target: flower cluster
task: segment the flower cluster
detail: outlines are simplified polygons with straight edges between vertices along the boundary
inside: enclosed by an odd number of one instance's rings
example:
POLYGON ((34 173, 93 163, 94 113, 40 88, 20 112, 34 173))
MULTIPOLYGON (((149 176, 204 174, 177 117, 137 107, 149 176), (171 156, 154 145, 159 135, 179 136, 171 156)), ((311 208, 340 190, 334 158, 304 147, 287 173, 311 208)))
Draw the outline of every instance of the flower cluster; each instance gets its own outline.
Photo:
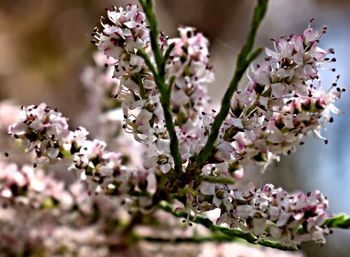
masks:
POLYGON ((267 184, 259 189, 252 186, 243 190, 231 189, 213 185, 206 185, 201 188, 202 192, 206 194, 211 194, 214 198, 213 202, 221 209, 221 214, 217 221, 218 224, 225 223, 234 228, 240 228, 242 231, 251 232, 260 238, 267 238, 287 244, 299 244, 304 241, 308 241, 312 240, 318 243, 325 244, 325 236, 330 233, 330 229, 322 227, 323 223, 329 216, 325 211, 328 206, 328 201, 319 191, 311 192, 304 194, 303 192, 290 194, 280 188, 275 188, 272 184, 267 184))
POLYGON ((148 34, 149 36, 144 13, 140 11, 136 5, 128 5, 126 9, 121 8, 107 11, 107 20, 103 19, 101 22, 104 30, 100 33, 96 30, 94 34, 95 41, 99 49, 105 53, 106 55, 114 58, 119 61, 116 64, 116 72, 120 74, 128 73, 139 72, 143 62, 141 58, 136 55, 135 49, 144 48, 148 41, 148 34))
MULTIPOLYGON (((157 145, 154 134, 166 134, 166 130, 160 131, 153 129, 153 124, 164 120, 159 100, 158 91, 155 86, 153 77, 145 65, 143 59, 137 55, 137 50, 142 49, 149 51, 149 40, 148 36, 149 32, 145 22, 145 15, 139 11, 136 5, 130 6, 129 4, 125 10, 121 8, 107 11, 108 20, 110 24, 105 24, 102 20, 103 32, 96 31, 95 36, 96 44, 100 50, 104 52, 108 58, 114 60, 112 63, 115 78, 120 79, 120 86, 115 92, 115 97, 122 102, 125 120, 124 121, 124 127, 127 132, 133 133, 136 140, 153 146, 157 145), (123 43, 118 42, 123 40, 123 43)), ((172 159, 168 149, 164 149, 164 156, 156 159, 163 158, 166 165, 171 167, 172 159)), ((145 165, 145 169, 149 169, 149 165, 145 165)), ((169 171, 169 168, 164 168, 165 172, 169 171)), ((164 127, 164 123, 158 127, 164 127)))
POLYGON ((0 245, 1 253, 10 255, 19 256, 23 252, 36 256, 40 253, 50 256, 86 256, 87 250, 95 256, 110 256, 109 236, 115 238, 119 226, 111 227, 109 223, 121 221, 122 213, 120 209, 121 199, 108 197, 101 195, 91 195, 85 186, 77 181, 68 186, 63 180, 58 180, 43 170, 26 165, 20 168, 16 164, 0 162, 0 222, 1 226, 0 233, 1 240, 0 245))
POLYGON ((38 158, 42 157, 55 158, 59 156, 60 151, 69 135, 68 124, 66 118, 62 117, 62 114, 56 111, 51 109, 44 104, 40 104, 39 106, 33 105, 26 107, 22 107, 21 115, 18 122, 10 126, 8 132, 16 138, 21 139, 23 143, 27 146, 28 151, 35 151, 38 158))
MULTIPOLYGON (((104 31, 100 32, 96 31, 96 43, 99 49, 104 51, 107 56, 116 60, 113 64, 115 70, 114 76, 120 80, 120 86, 115 96, 122 102, 125 117, 124 126, 127 131, 134 134, 135 139, 147 146, 146 157, 149 161, 144 164, 146 169, 156 168, 165 174, 174 167, 173 160, 169 148, 170 141, 165 125, 164 117, 160 102, 158 89, 155 84, 153 75, 137 54, 138 49, 143 49, 149 56, 152 61, 154 58, 150 48, 150 41, 144 35, 149 33, 148 28, 144 26, 144 21, 140 18, 138 29, 142 29, 143 33, 132 33, 135 41, 144 43, 130 46, 124 44, 116 46, 121 52, 130 54, 130 64, 134 59, 132 72, 125 68, 121 69, 119 64, 125 61, 125 57, 113 55, 105 46, 105 42, 114 41, 114 35, 105 32, 106 26, 103 22, 104 31)), ((198 114, 205 108, 204 104, 210 100, 206 93, 206 85, 214 80, 214 76, 209 63, 208 40, 200 33, 195 32, 193 28, 185 27, 179 29, 180 38, 168 38, 161 34, 159 41, 162 51, 167 51, 170 47, 174 47, 170 52, 168 61, 165 68, 167 81, 173 84, 171 95, 171 105, 179 137, 182 137, 182 151, 183 163, 187 162, 188 158, 199 151, 199 146, 193 146, 194 140, 188 140, 192 138, 198 139, 195 135, 198 130, 195 125, 198 121, 198 114)), ((136 6, 128 6, 126 10, 120 9, 107 12, 109 19, 113 21, 112 17, 134 17, 138 12, 136 6)), ((118 31, 124 27, 123 23, 113 22, 108 28, 114 31, 118 31)), ((140 17, 144 17, 143 13, 140 17)))
MULTIPOLYGON (((0 198, 1 206, 6 209, 24 209, 28 212, 34 212, 40 210, 53 210, 53 216, 62 215, 76 217, 76 211, 87 219, 95 211, 94 208, 111 208, 112 201, 117 205, 121 202, 116 199, 105 197, 98 195, 91 196, 86 185, 76 181, 69 185, 66 185, 63 180, 59 180, 53 177, 52 174, 46 174, 45 170, 26 165, 20 167, 13 163, 0 162, 0 167, 2 171, 0 175, 0 198)), ((105 214, 113 216, 117 214, 117 211, 113 214, 105 214)))
MULTIPOLYGON (((226 162, 226 169, 233 172, 240 167, 246 168, 256 166, 265 168, 273 160, 278 160, 281 154, 289 154, 295 151, 297 146, 303 143, 304 136, 311 133, 323 139, 327 144, 327 139, 321 136, 321 130, 324 123, 333 121, 332 114, 339 114, 338 110, 333 103, 338 100, 345 89, 338 88, 336 81, 327 90, 322 87, 319 77, 319 70, 327 63, 334 62, 335 58, 327 57, 335 52, 332 48, 326 51, 319 48, 318 43, 321 37, 326 32, 326 28, 320 32, 310 27, 301 35, 293 35, 275 40, 275 51, 266 49, 267 58, 262 62, 253 66, 249 74, 249 82, 247 86, 235 92, 231 104, 231 111, 228 117, 223 123, 217 143, 216 151, 213 156, 218 162, 226 162)), ((209 130, 214 118, 213 113, 205 113, 203 118, 206 129, 203 133, 209 130)))
POLYGON ((9 127, 9 134, 20 140, 26 146, 28 151, 34 151, 39 161, 44 157, 49 160, 60 159, 70 155, 72 156, 72 162, 71 169, 77 170, 81 172, 80 178, 87 181, 95 192, 104 191, 105 193, 118 194, 124 193, 132 188, 137 187, 139 183, 152 175, 141 171, 128 171, 123 164, 123 157, 121 153, 106 151, 106 143, 97 139, 91 140, 87 139, 88 132, 82 126, 74 131, 70 131, 68 126, 67 119, 60 113, 50 108, 45 104, 41 104, 36 106, 23 107, 20 120, 9 127))
POLYGON ((41 170, 36 170, 30 166, 23 166, 20 170, 16 164, 8 164, 0 163, 0 167, 2 171, 0 175, 0 196, 2 204, 8 204, 12 202, 19 205, 29 206, 32 208, 42 208, 51 207, 54 205, 59 205, 62 210, 72 208, 73 204, 73 200, 70 194, 65 190, 63 181, 59 182, 48 176, 41 170))
POLYGON ((212 68, 209 62, 209 52, 208 47, 209 43, 202 33, 197 33, 194 28, 188 27, 180 27, 179 32, 180 38, 170 38, 168 41, 168 45, 174 44, 174 49, 171 53, 166 68, 166 74, 169 79, 174 76, 175 78, 172 96, 173 111, 177 116, 176 123, 180 126, 187 122, 194 122, 199 113, 203 111, 210 100, 207 94, 206 85, 214 81, 214 73, 212 72, 212 68))

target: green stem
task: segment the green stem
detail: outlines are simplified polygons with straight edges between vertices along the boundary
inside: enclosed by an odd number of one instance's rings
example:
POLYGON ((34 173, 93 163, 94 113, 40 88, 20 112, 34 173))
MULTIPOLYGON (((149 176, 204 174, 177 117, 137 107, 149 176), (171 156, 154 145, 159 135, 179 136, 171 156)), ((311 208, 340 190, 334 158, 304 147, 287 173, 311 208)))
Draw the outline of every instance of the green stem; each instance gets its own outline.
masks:
POLYGON ((139 0, 140 3, 146 15, 149 24, 150 30, 150 38, 152 50, 154 54, 158 71, 162 70, 161 69, 161 66, 163 62, 163 57, 158 43, 159 35, 158 23, 155 15, 153 9, 153 4, 152 0, 139 0))
POLYGON ((260 54, 262 50, 258 49, 252 52, 256 34, 260 24, 263 19, 267 9, 268 4, 268 0, 258 0, 258 3, 255 9, 252 21, 251 28, 247 39, 238 56, 236 64, 236 69, 234 73, 233 77, 225 94, 222 100, 221 108, 214 120, 209 136, 205 145, 200 152, 197 157, 195 162, 196 166, 200 167, 204 165, 207 160, 210 156, 214 148, 216 139, 217 139, 221 125, 227 116, 229 112, 231 99, 234 93, 237 89, 240 81, 246 70, 251 62, 260 54))
POLYGON ((160 243, 186 243, 190 243, 199 244, 209 242, 213 242, 217 243, 224 242, 230 242, 237 241, 237 239, 224 235, 212 235, 214 236, 200 237, 187 237, 167 238, 146 237, 139 239, 144 240, 149 242, 160 243))
POLYGON ((137 51, 137 55, 138 55, 143 58, 147 66, 150 70, 152 74, 157 74, 157 71, 146 52, 142 49, 140 49, 137 51))
POLYGON ((159 33, 157 20, 153 10, 153 5, 152 0, 139 0, 140 3, 146 15, 150 28, 150 37, 151 45, 155 60, 157 69, 154 67, 146 53, 143 51, 138 51, 138 53, 145 61, 147 65, 150 69, 154 77, 157 86, 160 92, 160 99, 164 114, 165 121, 169 136, 170 140, 170 151, 172 156, 174 160, 174 166, 176 178, 182 176, 182 162, 177 135, 176 136, 175 126, 171 109, 171 91, 166 83, 165 74, 165 67, 167 59, 166 59, 169 55, 174 46, 170 45, 168 50, 163 57, 158 41, 159 37, 159 33))
POLYGON ((328 219, 324 222, 323 226, 325 226, 329 228, 336 228, 349 229, 350 227, 350 216, 345 214, 340 214, 338 215, 328 219))
POLYGON ((259 239, 251 233, 244 232, 238 229, 228 228, 216 225, 209 219, 202 216, 196 215, 197 216, 190 215, 189 217, 188 212, 182 211, 177 211, 173 210, 172 206, 167 203, 163 201, 157 205, 159 209, 161 209, 171 214, 176 217, 181 218, 188 219, 192 222, 203 225, 203 226, 216 233, 219 232, 234 239, 243 239, 248 242, 252 244, 265 246, 282 250, 294 251, 299 249, 293 245, 283 245, 282 243, 274 241, 263 239, 259 239))

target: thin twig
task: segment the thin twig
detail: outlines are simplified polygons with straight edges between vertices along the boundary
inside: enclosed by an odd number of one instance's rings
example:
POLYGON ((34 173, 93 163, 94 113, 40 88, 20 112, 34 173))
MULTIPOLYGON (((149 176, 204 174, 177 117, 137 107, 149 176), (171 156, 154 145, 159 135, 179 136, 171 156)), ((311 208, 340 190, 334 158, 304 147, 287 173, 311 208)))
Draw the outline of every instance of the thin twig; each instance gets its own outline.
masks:
POLYGON ((323 225, 329 228, 336 228, 349 229, 350 227, 350 216, 345 214, 340 214, 326 220, 323 225))
POLYGON ((171 214, 176 217, 181 218, 188 219, 192 222, 197 224, 201 224, 213 232, 220 232, 223 234, 232 238, 243 239, 248 242, 252 244, 265 246, 267 247, 274 248, 282 250, 293 251, 298 250, 297 246, 291 245, 283 245, 282 243, 274 241, 264 239, 260 239, 251 233, 241 231, 241 230, 237 229, 224 227, 219 225, 215 225, 210 219, 198 215, 194 216, 192 215, 188 216, 188 213, 184 211, 177 211, 173 210, 172 206, 163 201, 158 204, 158 208, 159 208, 171 214))
POLYGON ((215 142, 218 136, 220 128, 223 122, 227 116, 229 112, 231 99, 234 93, 237 89, 240 81, 246 70, 251 62, 260 54, 262 50, 258 49, 252 52, 256 34, 260 24, 263 19, 267 9, 268 4, 268 0, 258 0, 258 3, 255 9, 253 17, 250 31, 246 42, 242 48, 238 56, 236 64, 236 69, 234 73, 233 77, 225 94, 222 100, 221 108, 214 120, 209 136, 205 145, 201 150, 196 159, 195 165, 199 167, 203 166, 212 153, 215 146, 215 142))
POLYGON ((187 243, 199 244, 209 242, 221 243, 222 242, 230 242, 237 241, 237 238, 233 238, 225 235, 211 235, 213 236, 199 237, 181 237, 171 238, 151 237, 145 237, 140 239, 143 240, 150 242, 159 243, 187 243))

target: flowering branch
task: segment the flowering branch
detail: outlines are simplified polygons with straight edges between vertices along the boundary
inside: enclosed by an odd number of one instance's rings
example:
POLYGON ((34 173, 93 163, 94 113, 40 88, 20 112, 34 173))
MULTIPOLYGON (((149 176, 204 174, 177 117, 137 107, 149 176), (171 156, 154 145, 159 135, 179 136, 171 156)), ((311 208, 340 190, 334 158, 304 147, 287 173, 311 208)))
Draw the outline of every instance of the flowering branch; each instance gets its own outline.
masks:
POLYGON ((244 232, 238 229, 228 228, 216 225, 209 219, 199 215, 194 216, 188 214, 188 212, 183 211, 179 211, 173 210, 172 206, 167 203, 163 201, 158 204, 158 208, 159 208, 171 214, 176 217, 181 218, 189 219, 191 222, 202 225, 210 230, 214 232, 220 232, 228 236, 233 239, 243 239, 251 244, 255 244, 265 246, 282 250, 294 251, 298 249, 297 247, 287 245, 277 242, 263 239, 259 239, 251 233, 244 232))
POLYGON ((87 212, 86 218, 91 219, 101 215, 102 225, 96 225, 96 233, 109 235, 110 228, 120 236, 120 243, 129 246, 140 240, 155 242, 187 242, 200 243, 208 241, 226 242, 242 239, 250 243, 285 250, 297 250, 302 242, 312 240, 323 245, 332 228, 350 228, 350 217, 345 215, 332 216, 325 210, 329 207, 327 198, 319 191, 290 193, 269 183, 259 188, 252 185, 240 186, 238 180, 243 176, 244 170, 257 167, 263 169, 282 155, 293 152, 307 134, 313 133, 327 142, 321 135, 321 129, 326 122, 333 122, 331 115, 340 113, 334 104, 345 90, 337 86, 338 77, 327 91, 322 87, 319 73, 320 67, 336 60, 327 56, 334 53, 333 49, 323 50, 317 46, 326 28, 319 32, 309 26, 302 34, 295 34, 274 40, 274 50, 266 49, 266 57, 259 63, 252 65, 248 75, 249 81, 245 87, 237 90, 239 82, 250 64, 263 50, 253 48, 258 28, 266 12, 268 0, 259 0, 254 12, 251 28, 246 42, 239 53, 233 77, 223 98, 219 113, 208 105, 207 85, 215 80, 209 58, 209 41, 203 34, 190 27, 179 27, 179 37, 169 38, 159 32, 158 25, 151 0, 140 0, 144 13, 135 5, 107 11, 107 17, 101 20, 102 30, 96 29, 93 34, 94 41, 101 52, 99 69, 86 79, 93 86, 102 86, 102 92, 110 92, 122 104, 123 129, 144 146, 141 162, 129 163, 123 151, 109 151, 104 141, 87 139, 88 131, 81 127, 71 130, 65 117, 55 109, 51 109, 45 104, 23 107, 16 123, 10 126, 8 131, 10 135, 22 142, 28 152, 34 152, 38 162, 64 159, 71 163, 70 168, 79 172, 81 179, 90 187, 82 190, 76 187, 64 189, 69 197, 61 198, 63 186, 50 186, 54 181, 31 169, 18 170, 9 169, 0 176, 0 199, 6 203, 21 202, 27 193, 29 202, 53 211, 54 207, 68 206, 63 213, 68 214, 76 210, 85 214, 84 202, 88 203, 88 210, 98 200, 107 207, 102 210, 87 212), (156 235, 142 237, 134 233, 137 226, 159 225, 156 216, 163 210, 178 218, 202 225, 211 232, 210 236, 163 238, 156 235), (115 215, 116 208, 129 219, 119 222, 119 215, 115 215), (204 216, 213 209, 218 216, 215 220, 204 216), (178 210, 172 206, 175 202, 183 204, 178 210), (37 178, 44 180, 38 185, 37 178))
POLYGON ((254 12, 250 31, 246 42, 238 56, 236 65, 236 69, 234 75, 224 96, 221 103, 221 107, 220 111, 215 118, 211 129, 210 134, 205 145, 200 152, 197 157, 195 162, 198 167, 203 166, 211 154, 215 144, 214 144, 218 136, 220 128, 223 122, 227 116, 229 112, 231 99, 234 93, 238 87, 238 85, 243 75, 251 62, 261 53, 262 49, 259 48, 252 52, 253 44, 254 46, 255 36, 260 24, 263 19, 267 9, 268 4, 268 0, 259 0, 254 12))
POLYGON ((38 161, 45 161, 65 158, 71 162, 70 170, 76 170, 80 172, 80 178, 88 183, 93 190, 97 192, 102 192, 106 194, 117 194, 120 196, 123 194, 134 194, 137 189, 136 183, 146 184, 146 188, 140 185, 141 191, 147 191, 147 183, 146 174, 141 175, 142 171, 130 171, 123 167, 122 153, 107 151, 105 142, 96 139, 92 140, 87 140, 88 131, 82 127, 80 127, 74 131, 70 131, 66 118, 59 112, 48 107, 44 102, 37 106, 33 105, 22 108, 21 119, 16 123, 9 127, 8 133, 21 141, 29 148, 26 150, 35 152, 38 161), (135 176, 139 178, 135 182, 135 176))

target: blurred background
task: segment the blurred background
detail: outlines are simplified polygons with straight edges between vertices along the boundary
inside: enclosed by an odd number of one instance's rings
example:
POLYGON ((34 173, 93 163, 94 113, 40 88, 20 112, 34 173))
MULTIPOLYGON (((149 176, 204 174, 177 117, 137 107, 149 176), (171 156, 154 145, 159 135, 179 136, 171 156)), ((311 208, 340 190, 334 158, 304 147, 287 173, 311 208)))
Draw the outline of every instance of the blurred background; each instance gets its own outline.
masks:
MULTIPOLYGON (((123 6, 134 1, 88 0, 0 0, 0 99, 15 99, 18 104, 36 104, 44 101, 50 105, 58 107, 66 116, 70 117, 73 124, 86 105, 87 97, 80 80, 81 73, 84 67, 91 62, 91 54, 95 48, 90 42, 90 34, 107 8, 113 5, 123 6)), ((318 189, 328 196, 332 213, 350 212, 350 158, 346 158, 350 152, 350 117, 350 100, 347 92, 338 106, 345 114, 335 118, 335 122, 329 125, 324 133, 329 140, 329 144, 325 146, 323 141, 312 138, 308 139, 306 144, 300 147, 296 154, 283 158, 281 162, 272 165, 263 176, 255 174, 254 179, 256 184, 271 182, 290 191, 302 190, 307 191, 318 189)), ((245 38, 255 0, 223 0, 219 1, 205 0, 156 0, 157 14, 160 20, 162 31, 171 36, 176 34, 177 25, 187 25, 195 27, 210 39, 212 61, 216 75, 216 82, 208 89, 214 101, 219 101, 232 74, 235 58, 245 38)), ((340 85, 349 89, 350 76, 347 71, 350 52, 348 45, 350 41, 350 1, 342 0, 270 0, 269 10, 257 37, 256 45, 272 47, 270 39, 293 33, 301 33, 307 26, 310 19, 315 18, 314 26, 320 28, 326 24, 330 30, 322 40, 321 46, 326 49, 331 47, 336 49, 336 73, 324 72, 325 83, 333 80, 336 74, 341 74, 340 85)), ((330 236, 326 245, 322 248, 312 243, 304 246, 305 255, 312 257, 332 256, 337 257, 350 257, 350 231, 337 231, 334 235, 330 236)))

